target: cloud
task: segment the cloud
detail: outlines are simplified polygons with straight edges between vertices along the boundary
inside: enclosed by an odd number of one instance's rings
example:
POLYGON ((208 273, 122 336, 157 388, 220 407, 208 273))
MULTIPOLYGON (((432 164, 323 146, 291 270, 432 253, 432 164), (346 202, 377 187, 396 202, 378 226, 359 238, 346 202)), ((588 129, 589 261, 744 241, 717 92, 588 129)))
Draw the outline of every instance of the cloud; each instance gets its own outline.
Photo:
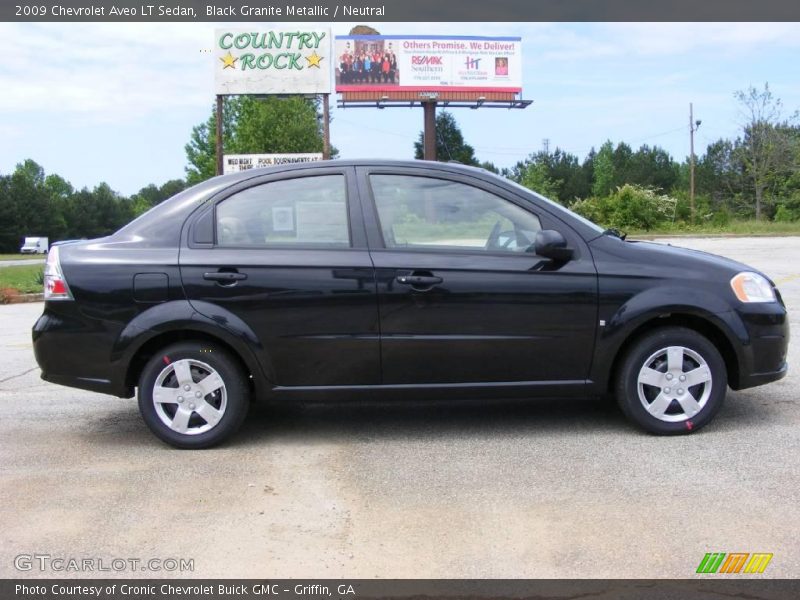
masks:
POLYGON ((564 30, 557 37, 548 39, 542 55, 543 60, 590 60, 613 57, 641 58, 684 55, 692 53, 712 51, 716 54, 743 55, 765 46, 800 48, 800 24, 796 23, 606 23, 574 27, 564 24, 564 30))
POLYGON ((50 112, 97 122, 134 119, 164 110, 175 110, 210 102, 211 55, 199 52, 211 37, 211 27, 193 25, 105 24, 38 25, 3 24, 0 29, 8 55, 0 68, 0 88, 9 91, 0 97, 0 110, 9 113, 33 113, 50 112))

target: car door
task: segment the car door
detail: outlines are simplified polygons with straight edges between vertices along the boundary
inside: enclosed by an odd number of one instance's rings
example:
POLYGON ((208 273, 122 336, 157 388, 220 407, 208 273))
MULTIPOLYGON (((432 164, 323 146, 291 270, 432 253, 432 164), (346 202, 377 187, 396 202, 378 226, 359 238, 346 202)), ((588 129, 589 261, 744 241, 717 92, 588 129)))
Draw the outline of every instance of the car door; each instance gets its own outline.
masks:
POLYGON ((188 241, 180 255, 181 276, 186 294, 197 311, 234 330, 248 328, 258 340, 260 358, 268 378, 277 386, 324 386, 376 384, 380 381, 378 323, 374 276, 351 168, 317 168, 283 172, 245 181, 218 196, 196 216, 188 229, 188 241))
POLYGON ((559 220, 519 196, 483 180, 442 170, 432 174, 426 169, 373 167, 359 169, 359 184, 362 195, 372 259, 375 266, 381 328, 382 380, 383 384, 490 384, 506 382, 525 382, 546 391, 582 388, 588 376, 596 329, 597 307, 597 276, 589 250, 576 233, 559 220), (561 265, 531 252, 536 232, 542 228, 560 230, 576 251, 573 259, 561 265))

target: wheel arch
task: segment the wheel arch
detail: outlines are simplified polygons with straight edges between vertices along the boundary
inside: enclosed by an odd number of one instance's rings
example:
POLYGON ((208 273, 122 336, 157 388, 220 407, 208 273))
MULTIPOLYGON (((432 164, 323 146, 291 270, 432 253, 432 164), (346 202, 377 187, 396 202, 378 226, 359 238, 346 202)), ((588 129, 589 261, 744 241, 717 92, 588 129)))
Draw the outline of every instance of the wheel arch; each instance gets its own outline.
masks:
POLYGON ((125 385, 131 389, 137 386, 142 372, 148 361, 161 350, 172 344, 179 342, 192 341, 204 342, 215 345, 226 351, 249 377, 255 389, 253 390, 257 396, 265 392, 265 386, 258 370, 258 366, 252 359, 248 360, 239 349, 221 336, 203 330, 182 328, 168 330, 157 333, 141 343, 132 353, 127 365, 125 376, 125 385))
POLYGON ((640 339, 652 331, 666 327, 682 327, 693 330, 707 338, 719 351, 725 364, 729 382, 734 389, 738 384, 740 373, 739 359, 732 341, 719 324, 714 323, 711 319, 695 313, 683 312, 673 312, 666 314, 654 315, 640 323, 628 333, 616 350, 611 365, 605 387, 607 392, 611 392, 624 359, 630 348, 640 339))
POLYGON ((179 300, 156 305, 141 313, 120 332, 111 350, 111 360, 118 378, 129 397, 133 395, 133 389, 138 383, 138 379, 147 360, 159 349, 177 341, 198 340, 217 344, 228 351, 252 378, 257 396, 268 392, 270 379, 259 359, 266 356, 256 336, 245 323, 231 315, 222 314, 218 320, 211 319, 197 312, 187 300, 179 300))

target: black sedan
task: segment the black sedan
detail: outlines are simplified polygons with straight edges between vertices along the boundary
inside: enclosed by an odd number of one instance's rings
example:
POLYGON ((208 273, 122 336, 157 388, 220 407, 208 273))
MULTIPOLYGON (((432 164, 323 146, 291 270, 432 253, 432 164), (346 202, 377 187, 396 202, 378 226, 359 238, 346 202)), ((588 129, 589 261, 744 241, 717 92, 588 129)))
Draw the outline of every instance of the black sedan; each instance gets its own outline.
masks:
POLYGON ((658 244, 626 241, 529 190, 480 169, 432 162, 334 161, 255 170, 211 179, 162 203, 108 238, 53 245, 45 272, 45 310, 33 328, 34 349, 44 380, 122 397, 137 395, 142 416, 157 437, 179 448, 205 448, 228 438, 243 422, 251 399, 332 400, 366 398, 417 398, 576 397, 614 393, 624 413, 645 430, 659 434, 692 433, 710 422, 721 406, 728 386, 739 390, 781 379, 787 372, 788 317, 779 293, 768 277, 732 260, 658 244))

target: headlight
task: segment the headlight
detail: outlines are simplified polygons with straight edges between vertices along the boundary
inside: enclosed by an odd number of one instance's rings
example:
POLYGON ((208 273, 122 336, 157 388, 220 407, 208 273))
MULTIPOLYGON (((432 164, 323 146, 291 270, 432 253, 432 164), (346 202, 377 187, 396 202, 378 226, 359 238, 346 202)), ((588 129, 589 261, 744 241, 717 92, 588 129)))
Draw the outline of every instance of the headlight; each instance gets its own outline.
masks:
POLYGON ((741 272, 731 279, 730 284, 736 296, 743 303, 773 302, 777 300, 772 286, 766 278, 754 272, 741 272))

